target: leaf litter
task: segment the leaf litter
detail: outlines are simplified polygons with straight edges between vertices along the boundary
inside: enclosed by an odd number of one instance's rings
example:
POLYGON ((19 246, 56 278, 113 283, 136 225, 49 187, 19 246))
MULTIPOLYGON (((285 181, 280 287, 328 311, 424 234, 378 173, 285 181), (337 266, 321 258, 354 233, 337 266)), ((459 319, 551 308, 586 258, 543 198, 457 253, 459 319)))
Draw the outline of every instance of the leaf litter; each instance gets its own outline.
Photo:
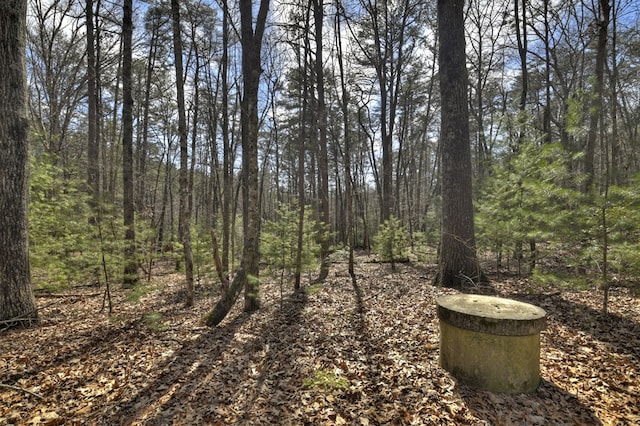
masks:
POLYGON ((211 286, 201 285, 195 307, 186 310, 181 303, 182 277, 174 273, 155 277, 149 291, 137 301, 128 300, 124 290, 113 291, 114 313, 100 313, 101 300, 92 289, 74 291, 73 297, 40 298, 42 325, 33 329, 0 331, 0 425, 62 424, 147 425, 237 424, 328 425, 454 425, 640 424, 640 302, 625 289, 612 289, 609 317, 599 315, 600 292, 537 288, 522 280, 504 278, 494 284, 498 295, 537 304, 548 312, 547 328, 541 333, 541 385, 532 395, 507 395, 475 390, 457 381, 439 366, 439 331, 434 299, 456 291, 432 286, 432 274, 410 264, 397 265, 397 271, 359 255, 356 267, 358 276, 354 287, 343 263, 334 264, 328 280, 315 291, 286 294, 281 305, 279 284, 263 277, 261 310, 251 315, 243 313, 239 302, 219 328, 205 328, 201 320, 218 296, 211 286))

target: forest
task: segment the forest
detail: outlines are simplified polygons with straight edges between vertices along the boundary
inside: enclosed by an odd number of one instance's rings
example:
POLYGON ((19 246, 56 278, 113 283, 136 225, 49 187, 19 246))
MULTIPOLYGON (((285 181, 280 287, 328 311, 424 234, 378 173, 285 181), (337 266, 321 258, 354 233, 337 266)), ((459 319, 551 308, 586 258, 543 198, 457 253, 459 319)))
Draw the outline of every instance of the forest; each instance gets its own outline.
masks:
POLYGON ((634 0, 441 0, 435 1, 385 0, 5 0, 0 9, 0 424, 472 424, 637 424, 640 420, 640 21, 640 4, 634 0), (541 383, 533 395, 491 393, 466 386, 440 367, 437 297, 460 292, 501 296, 541 306, 548 314, 541 336, 541 383))

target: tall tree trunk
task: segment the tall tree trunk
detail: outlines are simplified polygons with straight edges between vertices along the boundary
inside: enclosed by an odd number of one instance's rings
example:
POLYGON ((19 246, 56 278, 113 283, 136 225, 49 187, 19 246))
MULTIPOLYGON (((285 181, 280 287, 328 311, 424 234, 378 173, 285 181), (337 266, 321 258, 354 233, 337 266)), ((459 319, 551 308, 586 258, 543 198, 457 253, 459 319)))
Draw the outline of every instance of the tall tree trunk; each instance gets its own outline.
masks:
MULTIPOLYGON (((167 148, 166 159, 164 166, 165 172, 164 174, 163 187, 159 218, 156 225, 158 229, 157 245, 157 249, 159 252, 163 249, 165 240, 166 218, 167 206, 169 202, 170 195, 169 192, 171 179, 171 160, 170 162, 171 154, 171 141, 167 148)), ((162 163, 159 163, 158 172, 158 176, 160 173, 160 167, 162 163)))
MULTIPOLYGON (((304 12, 304 21, 303 25, 295 35, 296 39, 303 36, 304 44, 303 50, 298 42, 294 44, 294 49, 296 53, 297 68, 301 74, 302 82, 297 88, 298 102, 299 127, 297 137, 297 183, 298 205, 297 242, 297 246, 295 262, 294 285, 295 290, 300 289, 302 272, 302 255, 303 251, 305 207, 306 202, 305 198, 305 157, 307 146, 307 125, 309 114, 309 91, 310 87, 308 66, 310 62, 307 58, 310 54, 310 15, 312 2, 300 3, 307 6, 304 12)), ((313 174, 311 178, 313 181, 313 174)))
POLYGON ((305 192, 305 167, 306 139, 307 137, 306 126, 308 115, 309 84, 308 79, 308 63, 306 56, 309 49, 309 42, 308 33, 309 27, 308 10, 307 10, 304 29, 305 37, 305 50, 304 54, 299 47, 296 49, 297 63, 298 70, 302 72, 302 82, 301 86, 302 92, 299 97, 300 106, 299 115, 298 146, 297 169, 298 216, 297 231, 297 247, 295 263, 294 288, 296 290, 300 289, 301 284, 302 266, 302 256, 304 240, 305 192))
POLYGON ((483 279, 476 257, 472 198, 471 159, 469 138, 468 79, 466 64, 463 11, 465 0, 438 0, 437 8, 440 43, 439 53, 440 87, 442 103, 441 114, 441 133, 440 140, 442 152, 442 231, 438 281, 441 285, 449 287, 460 287, 470 281, 477 282, 483 279))
POLYGON ((551 143, 552 139, 551 124, 552 111, 551 98, 552 81, 551 80, 551 51, 550 38, 551 34, 549 20, 549 4, 551 0, 543 0, 544 28, 545 61, 545 101, 543 121, 543 125, 544 139, 546 143, 551 143))
POLYGON ((525 132, 525 125, 526 121, 525 112, 528 93, 528 69, 527 62, 528 44, 527 29, 526 0, 522 0, 522 15, 520 15, 519 0, 514 0, 514 16, 516 28, 516 36, 521 68, 521 84, 519 104, 519 115, 517 119, 518 128, 517 129, 518 134, 517 143, 513 148, 514 151, 517 151, 524 140, 525 132))
POLYGON ((218 324, 224 319, 235 302, 243 286, 245 291, 245 311, 253 311, 259 308, 259 234, 260 211, 258 203, 258 151, 257 147, 258 127, 258 91, 261 71, 260 54, 270 0, 261 0, 254 32, 253 23, 253 5, 251 0, 240 0, 242 59, 244 89, 241 112, 242 132, 243 195, 244 221, 244 244, 241 264, 228 290, 205 319, 207 325, 214 326, 218 324))
POLYGON ((222 230, 222 263, 223 273, 228 281, 228 276, 230 256, 230 229, 231 225, 230 220, 233 196, 233 173, 232 156, 229 134, 229 101, 228 96, 229 92, 228 75, 229 65, 228 61, 229 45, 229 12, 227 0, 223 0, 223 48, 221 61, 222 73, 222 127, 223 149, 223 175, 222 230))
POLYGON ((356 280, 354 265, 354 251, 353 210, 353 193, 351 157, 351 142, 349 114, 348 106, 349 104, 349 99, 345 76, 343 48, 340 21, 341 17, 339 11, 335 18, 335 33, 337 48, 337 55, 340 77, 340 85, 342 98, 340 103, 343 117, 344 151, 345 193, 345 223, 346 241, 349 252, 348 270, 354 284, 356 280))
POLYGON ((621 165, 618 120, 618 77, 619 75, 617 53, 617 4, 615 0, 612 0, 612 14, 611 49, 611 74, 610 79, 611 101, 611 130, 612 134, 611 139, 611 184, 616 185, 622 184, 623 180, 623 168, 621 165))
POLYGON ((193 306, 193 262, 190 231, 191 213, 189 200, 190 196, 189 185, 188 136, 184 92, 183 66, 182 57, 183 52, 182 45, 179 0, 171 0, 175 73, 176 71, 176 84, 178 115, 178 130, 180 145, 179 206, 179 235, 183 248, 185 267, 185 287, 186 293, 185 302, 186 306, 193 306))
POLYGON ((88 106, 87 115, 88 125, 87 130, 88 134, 87 153, 87 186, 91 199, 92 209, 97 208, 99 197, 99 148, 97 136, 97 132, 98 116, 97 112, 98 104, 97 99, 98 99, 96 79, 96 60, 94 30, 93 0, 86 0, 86 19, 87 83, 87 88, 88 106))
POLYGON ((98 185, 100 189, 100 199, 103 199, 108 188, 106 176, 107 172, 107 145, 104 136, 104 122, 103 115, 104 105, 102 97, 102 72, 101 25, 100 16, 102 8, 102 0, 95 1, 94 23, 95 62, 96 108, 96 142, 99 152, 98 156, 100 158, 98 171, 99 177, 98 185))
POLYGON ((391 199, 392 191, 392 154, 392 134, 391 130, 392 122, 388 115, 389 110, 388 65, 386 58, 388 53, 382 45, 388 40, 383 40, 386 30, 387 21, 385 18, 383 28, 379 28, 378 14, 381 9, 385 15, 388 10, 386 0, 380 9, 376 3, 375 10, 376 10, 375 19, 375 35, 374 42, 376 46, 378 65, 377 63, 378 80, 380 92, 380 116, 382 147, 382 190, 381 223, 385 221, 390 217, 392 209, 392 203, 391 199))
POLYGON ((0 218, 0 287, 0 327, 27 326, 38 322, 38 316, 30 279, 27 222, 29 149, 28 138, 28 123, 25 54, 27 0, 7 0, 0 3, 0 96, 3 101, 0 104, 0 181, 0 206, 4 206, 0 218))
POLYGON ((145 78, 145 86, 142 123, 142 136, 137 148, 137 189, 136 200, 137 208, 141 211, 145 206, 146 178, 145 180, 146 170, 146 158, 148 154, 148 139, 150 123, 150 100, 152 88, 152 81, 156 58, 157 46, 157 40, 159 29, 159 14, 154 12, 151 28, 151 34, 149 44, 149 50, 147 60, 145 78))
MULTIPOLYGON (((317 99, 317 124, 319 132, 319 153, 318 164, 320 184, 319 187, 319 193, 321 205, 320 218, 328 233, 330 229, 329 192, 328 163, 327 136, 327 113, 325 99, 324 74, 323 63, 323 36, 324 4, 324 0, 313 0, 314 14, 315 38, 316 51, 315 56, 315 68, 317 99)), ((318 281, 323 281, 328 276, 329 268, 329 250, 330 240, 328 235, 324 235, 321 244, 321 267, 318 281)))
MULTIPOLYGON (((193 216, 194 206, 194 189, 193 191, 196 162, 196 157, 198 133, 198 126, 200 106, 199 107, 200 95, 200 77, 201 67, 197 44, 194 33, 192 40, 194 44, 195 68, 194 72, 193 89, 192 130, 191 137, 191 159, 189 167, 188 186, 188 209, 190 217, 193 216)), ((196 210, 195 219, 196 225, 198 222, 198 210, 196 210)))
POLYGON ((604 89, 604 70, 606 59, 606 50, 611 7, 608 0, 599 0, 600 7, 596 17, 598 32, 595 68, 595 80, 593 90, 593 95, 590 110, 589 128, 588 131, 585 152, 585 180, 583 190, 588 193, 594 190, 595 170, 595 153, 596 141, 598 133, 598 125, 602 112, 602 104, 604 89))
POLYGON ((244 310, 250 312, 259 309, 259 236, 260 216, 258 174, 258 93, 260 77, 262 71, 260 58, 261 54, 262 40, 264 33, 270 0, 261 0, 254 32, 253 23, 253 2, 249 0, 240 0, 242 60, 242 69, 244 85, 241 113, 242 130, 243 166, 243 200, 245 223, 243 260, 247 274, 244 287, 245 293, 244 310))
POLYGON ((123 63, 122 67, 123 81, 123 106, 122 111, 123 133, 123 216, 125 231, 125 261, 123 283, 124 287, 132 287, 138 280, 135 240, 134 207, 133 155, 133 108, 132 85, 132 0, 124 0, 123 9, 123 63))
MULTIPOLYGON (((103 191, 103 195, 104 199, 112 203, 116 202, 115 201, 117 166, 116 161, 116 155, 118 143, 116 142, 118 138, 118 117, 120 97, 120 80, 122 77, 122 60, 120 59, 117 66, 116 77, 113 99, 113 106, 111 118, 110 139, 111 144, 110 147, 108 166, 104 163, 105 171, 103 178, 106 182, 107 190, 103 191)), ((121 59, 123 52, 123 43, 121 39, 119 50, 119 56, 121 59)))

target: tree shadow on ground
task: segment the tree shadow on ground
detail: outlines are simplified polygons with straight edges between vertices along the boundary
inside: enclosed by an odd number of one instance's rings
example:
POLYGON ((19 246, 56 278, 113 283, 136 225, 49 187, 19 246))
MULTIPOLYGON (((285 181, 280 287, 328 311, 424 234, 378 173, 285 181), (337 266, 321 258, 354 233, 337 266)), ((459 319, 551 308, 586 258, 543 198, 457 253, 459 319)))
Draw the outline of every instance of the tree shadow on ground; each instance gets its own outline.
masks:
MULTIPOLYGON (((640 361, 640 348, 637 344, 637 336, 640 336, 640 324, 630 318, 611 313, 605 316, 601 311, 585 304, 574 301, 555 293, 550 295, 515 294, 512 298, 539 306, 546 310, 548 315, 547 320, 555 322, 571 329, 578 333, 588 334, 594 339, 607 345, 613 352, 622 354, 632 357, 636 363, 640 361)), ((555 346, 567 353, 575 353, 577 349, 562 335, 547 336, 549 340, 555 346)))
MULTIPOLYGON (((143 318, 137 318, 110 328, 92 329, 65 337, 63 342, 58 335, 46 339, 39 343, 41 347, 56 354, 51 358, 46 358, 46 364, 32 364, 24 371, 12 373, 0 380, 4 382, 17 382, 22 379, 27 380, 44 372, 66 364, 75 359, 79 362, 90 353, 104 353, 113 348, 113 344, 127 337, 134 339, 138 338, 142 340, 144 336, 140 333, 140 326, 143 322, 143 318)), ((92 380, 88 376, 85 381, 92 380)), ((16 336, 20 330, 15 330, 16 336)), ((80 380, 79 385, 84 383, 80 380)))
POLYGON ((137 424, 162 425, 178 422, 182 424, 205 424, 252 423, 259 414, 261 421, 277 421, 285 415, 295 388, 300 387, 301 382, 280 381, 279 377, 285 369, 292 368, 296 358, 304 349, 295 344, 301 328, 300 316, 307 299, 306 293, 300 292, 288 296, 281 311, 272 313, 271 321, 254 321, 255 317, 266 314, 268 310, 264 309, 251 315, 244 313, 225 321, 222 326, 206 330, 196 338, 183 344, 182 348, 175 352, 165 364, 152 382, 123 400, 104 414, 103 423, 128 425, 137 424), (258 401, 262 402, 269 398, 272 412, 255 412, 254 407, 258 401))
POLYGON ((585 425, 601 425, 602 423, 591 409, 582 403, 575 397, 549 381, 542 380, 537 390, 531 394, 510 394, 494 393, 487 391, 477 390, 463 384, 459 384, 460 393, 468 408, 475 417, 493 425, 505 424, 542 425, 576 424, 585 425), (516 412, 511 407, 520 407, 516 412))

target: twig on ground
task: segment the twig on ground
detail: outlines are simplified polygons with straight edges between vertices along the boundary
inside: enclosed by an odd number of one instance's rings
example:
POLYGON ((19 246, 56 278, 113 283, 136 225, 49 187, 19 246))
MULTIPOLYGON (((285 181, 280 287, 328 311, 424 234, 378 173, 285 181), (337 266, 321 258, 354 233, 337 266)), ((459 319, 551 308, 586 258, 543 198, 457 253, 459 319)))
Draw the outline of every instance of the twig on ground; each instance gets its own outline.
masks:
POLYGON ((38 398, 39 399, 45 399, 42 395, 21 387, 7 384, 0 383, 0 388, 4 388, 26 393, 38 398))

